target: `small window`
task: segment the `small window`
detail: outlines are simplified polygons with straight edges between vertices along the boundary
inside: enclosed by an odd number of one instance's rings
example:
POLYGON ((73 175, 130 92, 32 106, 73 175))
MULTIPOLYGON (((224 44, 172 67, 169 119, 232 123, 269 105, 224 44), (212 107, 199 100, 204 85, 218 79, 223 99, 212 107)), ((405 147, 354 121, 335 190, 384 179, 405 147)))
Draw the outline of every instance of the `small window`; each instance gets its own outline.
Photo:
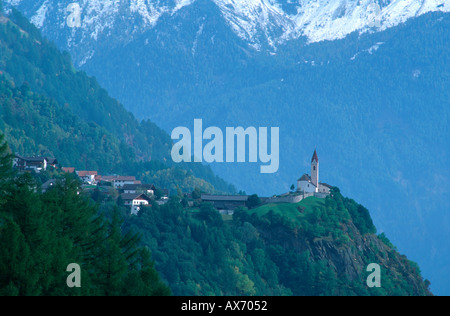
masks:
POLYGON ((314 172, 316 169, 315 165, 313 168, 314 172))

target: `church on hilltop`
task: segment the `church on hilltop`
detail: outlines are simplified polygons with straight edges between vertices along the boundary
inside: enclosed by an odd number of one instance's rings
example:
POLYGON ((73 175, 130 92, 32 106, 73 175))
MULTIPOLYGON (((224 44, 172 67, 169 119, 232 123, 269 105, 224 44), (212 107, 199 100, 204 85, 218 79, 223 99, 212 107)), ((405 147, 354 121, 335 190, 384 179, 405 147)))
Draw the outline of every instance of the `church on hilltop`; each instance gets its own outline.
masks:
MULTIPOLYGON (((275 195, 271 197, 260 197, 261 204, 284 203, 298 203, 304 199, 309 197, 326 198, 331 192, 332 186, 325 183, 319 182, 319 158, 315 149, 311 162, 311 175, 305 174, 298 180, 297 191, 295 192, 289 192, 279 195, 275 195)), ((235 208, 248 206, 249 196, 245 195, 238 195, 230 196, 201 194, 201 201, 212 203, 222 214, 233 215, 235 208)))
POLYGON ((305 193, 314 193, 329 194, 332 187, 328 184, 319 182, 319 161, 317 153, 315 148, 311 161, 311 175, 305 174, 297 181, 297 191, 305 193))

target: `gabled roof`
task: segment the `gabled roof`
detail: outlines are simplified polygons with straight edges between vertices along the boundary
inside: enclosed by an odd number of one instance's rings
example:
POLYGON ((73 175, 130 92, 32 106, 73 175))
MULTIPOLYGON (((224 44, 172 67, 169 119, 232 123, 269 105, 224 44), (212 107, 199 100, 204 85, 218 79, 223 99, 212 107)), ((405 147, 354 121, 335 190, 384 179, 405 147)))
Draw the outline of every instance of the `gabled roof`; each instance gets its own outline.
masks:
POLYGON ((136 183, 134 184, 126 184, 121 188, 124 190, 139 190, 137 189, 146 190, 155 190, 155 186, 152 184, 146 184, 136 183))
POLYGON ((16 153, 15 155, 15 159, 16 158, 27 161, 43 161, 44 159, 48 161, 50 159, 45 157, 29 156, 22 156, 16 153))
POLYGON ((119 176, 115 179, 113 180, 117 181, 136 181, 136 180, 135 176, 119 176))
POLYGON ((98 175, 97 171, 77 171, 77 175, 80 177, 92 176, 96 176, 98 175))
POLYGON ((47 158, 43 157, 22 157, 18 155, 16 155, 16 158, 20 159, 27 162, 31 162, 42 163, 47 160, 48 162, 47 158))
POLYGON ((105 181, 109 182, 112 181, 136 181, 136 178, 133 176, 102 176, 102 180, 105 181))
POLYGON ((75 172, 75 168, 73 167, 63 167, 61 168, 63 172, 68 173, 73 173, 75 172))
POLYGON ((143 199, 148 201, 152 200, 149 197, 144 194, 136 193, 125 193, 120 195, 122 199, 122 200, 126 201, 130 201, 138 199, 143 199))
POLYGON ((309 182, 311 181, 311 177, 307 174, 305 174, 297 181, 305 181, 309 182))
POLYGON ((334 187, 326 183, 319 183, 319 185, 321 185, 329 188, 330 189, 334 187))
POLYGON ((53 165, 58 164, 58 162, 56 158, 52 158, 46 157, 46 159, 48 163, 48 164, 53 165))

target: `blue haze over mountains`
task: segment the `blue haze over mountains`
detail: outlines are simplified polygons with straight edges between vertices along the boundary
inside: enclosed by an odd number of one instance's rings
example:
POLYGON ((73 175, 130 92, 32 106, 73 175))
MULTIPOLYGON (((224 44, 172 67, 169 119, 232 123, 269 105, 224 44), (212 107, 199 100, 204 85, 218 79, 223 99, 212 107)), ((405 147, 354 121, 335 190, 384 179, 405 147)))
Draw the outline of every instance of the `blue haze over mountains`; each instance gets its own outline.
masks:
MULTIPOLYGON (((85 36, 80 30, 61 27, 61 18, 55 14, 62 8, 47 11, 47 18, 40 27, 47 36, 73 55, 74 64, 97 78, 104 87, 139 118, 149 118, 168 132, 180 125, 193 129, 193 119, 202 118, 204 127, 211 126, 276 126, 280 127, 280 171, 272 175, 261 175, 256 164, 212 164, 216 173, 242 190, 264 196, 283 193, 304 173, 309 173, 309 163, 315 145, 320 159, 320 181, 338 186, 343 194, 354 199, 369 209, 379 233, 384 232, 398 248, 421 267, 423 277, 431 281, 431 290, 436 294, 450 294, 450 170, 449 166, 450 138, 449 128, 450 108, 450 14, 441 12, 427 13, 381 32, 352 33, 342 39, 310 43, 302 36, 275 45, 264 40, 263 31, 254 33, 260 40, 258 49, 231 29, 217 6, 211 1, 197 1, 171 14, 162 15, 156 25, 135 32, 141 22, 139 16, 114 22, 114 27, 94 38, 85 36)), ((40 6, 19 2, 18 9, 31 19, 40 6)))

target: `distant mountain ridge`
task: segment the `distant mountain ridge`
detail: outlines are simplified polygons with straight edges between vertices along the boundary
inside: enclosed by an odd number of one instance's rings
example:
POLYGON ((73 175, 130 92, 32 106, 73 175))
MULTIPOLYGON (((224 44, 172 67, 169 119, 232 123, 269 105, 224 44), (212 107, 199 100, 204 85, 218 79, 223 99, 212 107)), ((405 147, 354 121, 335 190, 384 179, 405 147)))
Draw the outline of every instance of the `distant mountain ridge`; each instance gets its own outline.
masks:
POLYGON ((95 0, 70 2, 57 0, 42 0, 31 2, 19 0, 4 0, 7 5, 14 6, 24 13, 38 27, 46 34, 70 50, 82 46, 83 58, 77 60, 77 65, 82 65, 95 55, 96 49, 92 42, 102 41, 113 36, 115 40, 124 43, 135 39, 149 30, 166 21, 167 17, 182 16, 200 6, 214 5, 219 11, 211 10, 204 18, 209 19, 219 12, 227 27, 254 49, 276 51, 279 46, 289 41, 304 38, 309 42, 341 39, 353 32, 359 33, 381 31, 398 25, 412 18, 417 17, 429 12, 450 12, 450 4, 443 0, 414 0, 410 1, 398 0, 319 0, 313 1, 301 0, 297 2, 288 0, 160 0, 155 3, 142 0, 112 1, 95 0), (67 20, 75 11, 80 15, 79 27, 69 27, 67 20), (76 11, 70 5, 76 5, 76 11))
MULTIPOLYGON (((450 218, 446 210, 450 207, 449 130, 450 71, 449 67, 450 19, 447 1, 377 1, 387 18, 389 7, 394 21, 406 21, 379 32, 386 21, 368 20, 374 26, 352 32, 340 40, 309 42, 307 37, 277 42, 294 24, 286 24, 285 14, 276 15, 282 11, 291 16, 297 14, 297 2, 244 1, 221 8, 214 1, 199 0, 190 2, 159 1, 169 11, 160 15, 156 23, 144 28, 138 11, 127 15, 130 2, 144 5, 144 1, 118 2, 89 1, 104 13, 101 18, 88 20, 100 25, 109 21, 106 9, 120 3, 124 10, 116 13, 117 23, 108 28, 88 29, 68 27, 65 19, 69 13, 64 11, 68 3, 49 10, 41 30, 63 50, 69 50, 74 57, 74 64, 95 77, 108 91, 139 118, 149 118, 168 133, 177 126, 192 126, 194 118, 202 118, 206 126, 280 126, 280 171, 273 176, 262 176, 252 165, 216 164, 212 167, 217 173, 247 192, 268 196, 286 191, 308 167, 309 151, 316 145, 322 162, 323 181, 335 184, 368 207, 378 228, 387 233, 395 244, 422 267, 425 276, 431 280, 433 291, 449 293, 448 269, 450 260, 449 236, 450 218), (187 4, 174 12, 175 3, 187 4), (276 50, 268 43, 266 33, 270 36, 276 50), (267 11, 267 20, 257 18, 260 12, 263 18, 267 11), (255 10, 260 4, 266 7, 261 11, 255 10), (233 18, 237 29, 230 27, 233 18), (244 24, 252 35, 248 38, 244 24), (260 23, 268 28, 253 27, 260 23), (422 13, 431 8, 435 12, 422 13), (273 6, 280 3, 282 10, 273 6)), ((333 21, 333 6, 345 2, 335 1, 311 1, 323 15, 324 29, 342 20, 337 12, 333 21)), ((11 1, 29 17, 33 17, 44 2, 11 1)), ((346 1, 343 17, 350 17, 350 8, 357 1, 346 1)), ((368 6, 369 2, 359 1, 368 6)))

